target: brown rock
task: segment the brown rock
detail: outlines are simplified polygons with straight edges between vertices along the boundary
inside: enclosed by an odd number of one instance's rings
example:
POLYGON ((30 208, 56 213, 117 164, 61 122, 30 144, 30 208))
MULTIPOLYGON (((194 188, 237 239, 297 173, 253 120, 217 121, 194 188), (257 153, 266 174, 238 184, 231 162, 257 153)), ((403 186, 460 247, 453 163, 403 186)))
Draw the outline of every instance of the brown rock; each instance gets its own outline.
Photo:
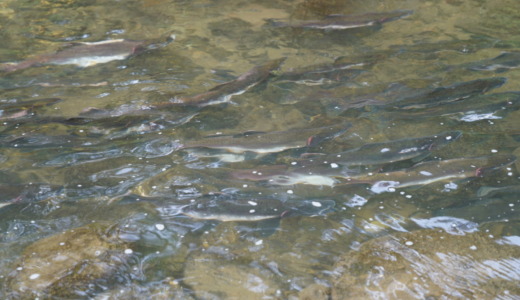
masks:
POLYGON ((482 299, 520 297, 520 270, 519 266, 520 248, 503 239, 496 239, 480 232, 464 235, 450 235, 443 231, 433 230, 418 230, 418 231, 387 236, 369 241, 363 244, 358 251, 350 251, 336 264, 334 269, 337 275, 332 287, 332 299, 423 299, 427 298, 440 299, 482 299))
POLYGON ((124 253, 123 245, 111 242, 105 237, 103 226, 93 225, 83 227, 77 228, 39 240, 25 249, 15 270, 11 273, 10 284, 13 293, 23 297, 36 297, 47 295, 54 297, 73 297, 86 296, 101 285, 105 287, 123 279, 113 275, 125 262, 128 255, 124 253))

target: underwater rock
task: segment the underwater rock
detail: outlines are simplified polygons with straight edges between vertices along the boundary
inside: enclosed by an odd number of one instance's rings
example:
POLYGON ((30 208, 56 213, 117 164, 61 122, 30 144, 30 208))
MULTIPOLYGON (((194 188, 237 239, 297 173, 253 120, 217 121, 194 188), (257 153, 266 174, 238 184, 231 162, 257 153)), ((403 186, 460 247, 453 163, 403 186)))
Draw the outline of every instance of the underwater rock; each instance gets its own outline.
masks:
POLYGON ((187 260, 185 265, 183 282, 189 285, 194 291, 197 298, 208 299, 264 299, 268 297, 275 298, 281 287, 277 282, 277 275, 264 266, 254 263, 248 250, 254 243, 241 238, 240 234, 233 223, 221 223, 215 230, 205 236, 203 243, 204 250, 193 252, 187 260), (243 263, 250 260, 251 264, 243 263))
POLYGON ((125 248, 123 244, 111 241, 105 234, 103 226, 95 225, 89 225, 44 238, 27 247, 22 254, 15 271, 11 272, 9 280, 13 297, 59 297, 70 298, 87 297, 92 294, 105 290, 112 285, 120 284, 129 281, 130 272, 120 270, 128 267, 126 263, 130 253, 125 248))
POLYGON ((371 240, 361 245, 358 251, 349 251, 334 266, 335 278, 332 290, 332 299, 441 299, 445 298, 456 299, 483 299, 496 297, 513 298, 520 296, 520 249, 518 245, 503 243, 493 237, 479 232, 462 235, 451 235, 441 230, 420 230, 408 233, 400 233, 371 240))

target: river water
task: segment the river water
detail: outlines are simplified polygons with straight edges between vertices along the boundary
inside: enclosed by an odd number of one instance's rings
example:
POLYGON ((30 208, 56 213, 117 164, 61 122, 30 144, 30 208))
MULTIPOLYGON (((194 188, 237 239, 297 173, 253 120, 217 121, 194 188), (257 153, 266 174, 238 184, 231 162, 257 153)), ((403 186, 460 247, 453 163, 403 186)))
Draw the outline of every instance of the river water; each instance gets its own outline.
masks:
POLYGON ((484 299, 520 299, 519 163, 515 160, 520 153, 520 53, 520 2, 512 0, 353 1, 317 0, 221 1, 107 0, 5 0, 0 3, 0 104, 1 116, 0 135, 0 298, 5 299, 484 299), (373 23, 357 21, 348 29, 305 28, 302 24, 317 22, 332 24, 337 14, 368 17, 373 23), (98 52, 82 43, 120 40, 144 41, 98 52), (90 65, 53 64, 61 52, 81 48, 71 58, 88 58, 90 65), (263 72, 259 66, 280 58, 286 59, 241 87, 247 74, 263 72), (217 90, 219 103, 188 103, 217 90), (338 129, 322 140, 308 129, 338 129), (377 13, 400 12, 402 17, 386 20, 377 13), (112 56, 102 63, 101 56, 112 56))

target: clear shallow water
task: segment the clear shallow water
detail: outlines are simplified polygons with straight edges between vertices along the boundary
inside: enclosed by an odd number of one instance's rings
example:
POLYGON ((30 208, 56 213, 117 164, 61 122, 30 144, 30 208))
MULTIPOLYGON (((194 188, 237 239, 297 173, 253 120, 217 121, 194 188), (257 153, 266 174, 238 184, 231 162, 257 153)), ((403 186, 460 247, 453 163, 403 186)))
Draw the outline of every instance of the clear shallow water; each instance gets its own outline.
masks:
MULTIPOLYGON (((264 2, 78 1, 47 2, 5 1, 0 5, 2 45, 0 53, 1 62, 11 62, 62 49, 66 43, 120 39, 163 41, 172 34, 176 39, 125 59, 83 68, 70 65, 36 66, 1 76, 0 99, 4 115, 1 137, 1 232, 2 298, 52 297, 113 299, 135 297, 225 299, 281 298, 335 299, 364 298, 514 298, 519 296, 518 162, 502 165, 493 159, 481 173, 478 160, 457 166, 457 159, 519 155, 519 114, 512 96, 498 111, 485 106, 504 100, 482 96, 451 100, 468 102, 455 109, 453 103, 410 109, 395 109, 394 102, 422 99, 421 105, 447 99, 421 95, 435 88, 491 77, 504 77, 506 83, 494 89, 486 89, 485 95, 520 91, 514 58, 501 72, 477 68, 501 53, 518 51, 518 4, 514 1, 343 1, 264 2), (352 180, 332 176, 335 186, 304 184, 277 185, 232 177, 233 171, 258 170, 274 165, 293 166, 305 152, 331 155, 376 143, 386 143, 374 153, 362 148, 363 159, 376 159, 405 139, 431 136, 452 130, 463 134, 441 148, 430 144, 421 155, 359 166, 349 164, 345 172, 352 180), (235 134, 247 131, 282 132, 296 128, 313 128, 351 122, 348 131, 310 148, 291 149, 266 155, 226 153, 224 158, 220 150, 182 149, 182 145, 216 133, 235 134), (272 77, 230 100, 235 104, 210 105, 202 108, 177 106, 136 117, 136 112, 171 99, 200 94, 270 60, 288 57, 272 77), (399 10, 414 10, 411 16, 374 27, 332 31, 270 26, 264 19, 315 20, 334 13, 353 14, 399 10), (322 84, 308 85, 279 79, 284 72, 323 63, 331 64, 341 55, 355 62, 369 62, 352 73, 333 72, 322 84), (267 208, 279 207, 284 217, 251 222, 201 220, 182 213, 187 207, 198 206, 211 217, 257 215, 265 202, 267 208), (9 115, 26 109, 9 110, 7 104, 47 98, 62 99, 56 104, 33 108, 34 116, 9 115), (391 182, 407 182, 407 177, 438 173, 446 175, 447 179, 403 187, 391 182), (109 116, 71 121, 91 106, 110 111, 109 116), (375 185, 368 174, 389 173, 387 183, 375 185), (236 202, 251 205, 249 211, 223 205, 236 202), (449 162, 439 168, 427 163, 438 159, 449 162), (308 200, 311 206, 298 206, 308 200)), ((406 141, 402 154, 420 146, 406 141)), ((338 161, 326 161, 332 170, 338 161)), ((311 168, 315 175, 328 174, 311 168)))

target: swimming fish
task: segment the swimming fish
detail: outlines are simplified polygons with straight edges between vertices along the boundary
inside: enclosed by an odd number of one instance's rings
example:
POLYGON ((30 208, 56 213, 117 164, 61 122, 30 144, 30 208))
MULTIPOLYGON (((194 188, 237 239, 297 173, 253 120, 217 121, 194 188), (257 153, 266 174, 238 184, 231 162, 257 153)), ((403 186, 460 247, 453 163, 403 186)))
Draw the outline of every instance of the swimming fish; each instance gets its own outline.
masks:
POLYGON ((231 176, 240 180, 263 181, 275 185, 286 185, 303 184, 323 186, 333 186, 341 182, 339 179, 351 180, 360 176, 363 177, 366 171, 362 172, 351 168, 355 166, 385 164, 410 159, 426 155, 432 151, 458 139, 463 134, 459 131, 451 131, 432 136, 399 140, 381 143, 368 144, 358 148, 318 158, 297 160, 288 165, 277 165, 260 167, 255 169, 235 170, 231 172, 231 176))
POLYGON ((314 159, 320 163, 332 163, 349 166, 370 165, 383 164, 410 159, 422 156, 427 154, 433 150, 438 149, 458 139, 463 133, 459 131, 449 131, 430 136, 424 137, 403 139, 386 142, 366 144, 358 148, 314 159))
POLYGON ((335 201, 331 200, 290 200, 284 201, 273 198, 263 198, 236 197, 229 199, 222 199, 216 198, 209 201, 201 201, 195 198, 193 203, 182 208, 182 213, 194 219, 211 220, 226 222, 236 221, 237 222, 252 222, 285 217, 291 215, 303 215, 310 216, 323 215, 332 211, 335 205, 335 201))
POLYGON ((152 106, 157 109, 162 109, 180 105, 185 105, 202 107, 217 104, 229 102, 233 96, 242 94, 252 87, 266 80, 271 74, 271 72, 279 68, 286 58, 284 57, 268 61, 261 65, 254 67, 247 72, 241 75, 237 79, 216 86, 206 92, 192 96, 182 97, 176 97, 170 102, 159 103, 152 106))
POLYGON ((511 164, 515 162, 516 157, 512 155, 496 155, 492 156, 453 159, 437 161, 430 161, 417 164, 407 169, 391 172, 379 173, 363 176, 357 176, 356 181, 361 182, 363 181, 372 184, 371 190, 376 193, 386 192, 396 188, 400 188, 419 185, 425 185, 441 181, 446 181, 476 177, 482 177, 493 171, 511 164))
POLYGON ((346 62, 341 62, 329 64, 325 64, 313 65, 299 68, 276 75, 274 81, 279 82, 293 82, 298 84, 302 84, 310 86, 315 85, 319 85, 330 82, 343 80, 347 79, 351 79, 365 71, 354 68, 365 66, 367 63, 360 61, 359 62, 345 61, 346 62))
POLYGON ((506 92, 500 93, 474 96, 454 102, 446 103, 439 106, 409 111, 405 113, 393 112, 386 113, 380 112, 379 117, 384 113, 385 119, 397 119, 416 120, 420 118, 446 117, 466 122, 472 122, 480 120, 502 119, 504 115, 512 111, 517 110, 520 106, 520 92, 506 92))
POLYGON ((414 11, 406 10, 396 10, 396 11, 376 13, 357 14, 345 15, 330 15, 322 20, 310 21, 305 21, 290 23, 281 22, 276 20, 268 20, 271 25, 279 27, 288 27, 327 30, 342 30, 365 27, 375 26, 384 23, 400 19, 411 15, 414 11))
POLYGON ((402 98, 385 106, 386 109, 390 110, 394 109, 405 110, 424 108, 431 107, 450 102, 457 101, 476 95, 485 93, 488 91, 501 86, 506 82, 506 78, 502 77, 494 77, 492 78, 478 79, 476 80, 458 83, 444 87, 440 87, 422 92, 415 95, 402 98))
POLYGON ((34 114, 36 108, 37 109, 46 106, 50 106, 62 101, 62 99, 56 98, 45 98, 41 99, 36 99, 18 102, 9 102, 0 104, 0 120, 5 120, 16 119, 34 114))
POLYGON ((312 147, 324 141, 341 135, 352 126, 348 123, 339 124, 315 128, 292 129, 284 131, 262 132, 252 131, 234 135, 216 135, 193 141, 186 141, 179 148, 191 148, 200 147, 216 149, 222 149, 234 153, 242 153, 248 151, 262 154, 280 152, 289 149, 308 147, 312 147))
POLYGON ((504 72, 511 69, 520 68, 520 52, 504 52, 498 56, 494 58, 480 61, 467 64, 467 68, 471 70, 480 71, 493 71, 499 73, 504 72))
POLYGON ((14 63, 5 63, 0 65, 0 70, 8 73, 25 69, 30 67, 42 65, 76 65, 80 67, 89 67, 98 64, 106 63, 116 60, 123 60, 133 55, 149 50, 164 46, 174 40, 174 35, 170 35, 165 38, 162 37, 156 40, 144 41, 138 41, 122 39, 118 39, 93 42, 78 42, 66 45, 64 48, 54 53, 38 55, 20 62, 14 63))
POLYGON ((14 204, 38 202, 55 196, 62 191, 63 187, 61 186, 54 185, 42 183, 35 183, 23 184, 12 183, 8 184, 0 184, 0 208, 10 205, 14 204))

